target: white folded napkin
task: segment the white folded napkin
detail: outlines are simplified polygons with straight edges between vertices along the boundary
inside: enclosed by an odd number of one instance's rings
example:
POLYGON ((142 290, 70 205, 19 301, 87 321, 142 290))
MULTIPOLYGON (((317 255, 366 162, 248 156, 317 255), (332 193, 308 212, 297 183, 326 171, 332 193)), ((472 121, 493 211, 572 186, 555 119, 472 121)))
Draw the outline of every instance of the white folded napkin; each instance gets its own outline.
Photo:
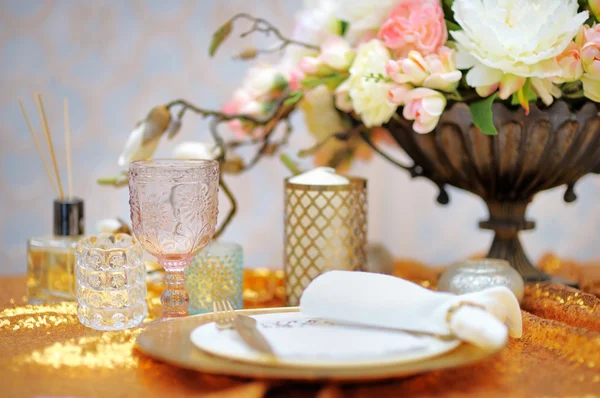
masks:
POLYGON ((403 279, 387 275, 362 272, 340 271, 330 271, 319 276, 312 281, 305 290, 300 301, 300 311, 307 316, 317 317, 332 321, 345 322, 442 334, 452 333, 462 340, 484 348, 497 348, 506 344, 508 337, 522 337, 522 320, 518 301, 512 292, 504 287, 495 287, 479 292, 461 295, 439 292, 435 292, 403 279), (471 303, 481 307, 472 306, 458 303, 471 303), (452 311, 448 322, 448 312, 452 311))

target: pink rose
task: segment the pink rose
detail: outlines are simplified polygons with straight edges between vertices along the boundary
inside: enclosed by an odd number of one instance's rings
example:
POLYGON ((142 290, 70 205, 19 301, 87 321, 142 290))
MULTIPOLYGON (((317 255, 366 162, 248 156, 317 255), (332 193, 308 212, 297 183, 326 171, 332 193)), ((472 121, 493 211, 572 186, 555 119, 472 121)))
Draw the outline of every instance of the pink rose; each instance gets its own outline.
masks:
POLYGON ((584 71, 589 74, 593 75, 596 77, 600 77, 600 24, 597 24, 590 28, 588 25, 584 25, 576 37, 575 42, 581 49, 580 54, 584 71))
POLYGON ((289 85, 292 90, 300 90, 302 87, 302 81, 305 77, 306 76, 304 72, 298 67, 291 70, 289 74, 289 85))
POLYGON ((411 90, 411 86, 407 84, 395 84, 388 92, 388 99, 389 101, 398 105, 404 105, 408 94, 411 90))
POLYGON ((380 30, 378 36, 388 48, 392 49, 398 57, 406 57, 411 50, 415 50, 424 55, 435 53, 448 40, 448 34, 444 18, 443 10, 437 0, 403 0, 394 8, 380 30))
MULTIPOLYGON (((223 105, 221 111, 225 114, 230 115, 239 113, 244 114, 254 114, 257 109, 255 105, 256 101, 246 91, 239 89, 234 92, 232 100, 223 105)), ((229 128, 240 138, 245 136, 249 130, 240 120, 232 120, 227 123, 229 128)))
POLYGON ((427 88, 417 88, 403 95, 405 103, 403 111, 403 117, 408 120, 414 120, 413 126, 413 130, 418 133, 423 134, 428 133, 434 130, 446 105, 446 99, 440 92, 427 88))
POLYGON ((560 67, 562 72, 558 78, 552 80, 556 83, 561 83, 579 80, 583 72, 583 67, 581 57, 580 49, 575 42, 570 42, 566 49, 555 58, 560 67))

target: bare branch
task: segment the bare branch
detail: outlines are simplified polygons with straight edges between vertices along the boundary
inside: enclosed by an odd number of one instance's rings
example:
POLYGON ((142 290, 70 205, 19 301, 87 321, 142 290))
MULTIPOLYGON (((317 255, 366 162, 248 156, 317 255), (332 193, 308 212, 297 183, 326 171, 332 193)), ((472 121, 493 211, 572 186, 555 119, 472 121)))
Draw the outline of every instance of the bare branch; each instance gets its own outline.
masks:
POLYGON ((240 37, 245 37, 255 32, 260 32, 268 36, 269 36, 272 32, 281 43, 269 49, 256 49, 256 53, 271 53, 280 51, 290 45, 294 45, 317 51, 318 51, 320 47, 285 37, 276 27, 266 20, 261 18, 257 18, 247 13, 240 13, 229 19, 232 23, 238 19, 245 19, 252 22, 250 29, 242 33, 240 37))
POLYGON ((225 219, 215 233, 213 239, 220 237, 233 218, 237 211, 237 203, 233 194, 225 182, 221 177, 219 183, 219 184, 225 194, 230 201, 231 207, 225 219))

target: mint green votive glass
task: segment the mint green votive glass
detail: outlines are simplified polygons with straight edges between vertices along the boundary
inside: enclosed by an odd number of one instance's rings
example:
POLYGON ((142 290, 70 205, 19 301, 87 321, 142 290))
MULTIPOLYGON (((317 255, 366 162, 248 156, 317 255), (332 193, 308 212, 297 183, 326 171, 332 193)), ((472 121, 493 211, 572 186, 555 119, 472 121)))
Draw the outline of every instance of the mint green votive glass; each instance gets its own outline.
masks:
POLYGON ((243 305, 243 249, 239 244, 228 242, 213 242, 198 254, 194 258, 190 266, 185 270, 186 278, 185 287, 190 299, 188 309, 190 315, 212 312, 212 302, 222 300, 228 300, 235 309, 241 309, 243 305))

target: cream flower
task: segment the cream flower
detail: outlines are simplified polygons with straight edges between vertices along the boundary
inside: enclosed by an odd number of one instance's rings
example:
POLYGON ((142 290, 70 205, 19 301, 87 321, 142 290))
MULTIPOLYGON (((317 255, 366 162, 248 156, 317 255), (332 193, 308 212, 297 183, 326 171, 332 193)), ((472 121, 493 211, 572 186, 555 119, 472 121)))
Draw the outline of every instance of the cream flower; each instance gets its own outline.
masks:
POLYGON ((321 52, 318 59, 326 65, 337 70, 347 70, 351 64, 354 56, 354 54, 348 42, 341 37, 337 36, 331 36, 321 45, 321 52))
POLYGON ((543 101, 545 105, 549 105, 553 103, 554 98, 560 98, 561 94, 561 90, 549 79, 544 79, 533 77, 531 80, 531 86, 536 95, 543 101))
POLYGON ((165 132, 169 126, 171 120, 171 116, 169 110, 165 106, 161 105, 153 108, 142 122, 139 123, 129 136, 127 140, 123 151, 119 158, 118 162, 121 167, 126 166, 131 162, 137 160, 143 160, 152 157, 158 145, 160 138, 165 132))
POLYGON ((596 102, 600 102, 600 79, 597 77, 590 74, 584 74, 581 79, 583 86, 584 92, 584 96, 596 102))
POLYGON ((398 105, 388 102, 388 91, 394 86, 390 83, 368 77, 374 75, 384 74, 386 64, 390 59, 390 55, 388 51, 379 40, 375 39, 363 44, 359 47, 353 64, 350 69, 349 94, 354 110, 360 115, 363 122, 367 127, 379 126, 388 121, 396 111, 398 105))
POLYGON ((305 117, 305 122, 310 132, 317 141, 321 141, 333 134, 345 131, 347 128, 342 121, 340 116, 334 106, 334 101, 332 93, 323 85, 321 85, 305 94, 300 106, 304 113, 305 117))
POLYGON ((212 145, 208 143, 200 142, 182 142, 173 149, 173 156, 177 159, 190 159, 213 160, 219 156, 220 152, 219 148, 215 145, 212 145))
POLYGON ((277 68, 272 65, 266 64, 262 64, 249 69, 242 86, 245 91, 253 98, 260 98, 260 97, 270 93, 276 86, 278 84, 278 80, 283 79, 283 77, 277 68))
MULTIPOLYGON (((303 9, 296 15, 296 22, 292 34, 292 38, 296 40, 316 45, 320 45, 326 38, 330 34, 338 34, 339 24, 336 14, 338 7, 338 0, 305 0, 303 9)), ((296 48, 296 46, 292 46, 289 48, 296 48)))
POLYGON ((335 104, 336 108, 340 110, 348 113, 353 111, 353 107, 351 99, 349 94, 350 86, 350 79, 347 79, 335 89, 335 104))
POLYGON ((578 5, 576 0, 548 0, 542 1, 520 0, 454 0, 452 7, 454 17, 463 30, 450 32, 458 45, 459 51, 457 58, 457 64, 460 69, 472 68, 467 74, 467 83, 472 87, 487 86, 499 81, 504 73, 522 77, 548 77, 561 75, 561 70, 555 58, 564 51, 588 16, 587 12, 577 13, 578 5))
POLYGON ((338 19, 349 23, 349 28, 345 37, 352 43, 354 43, 371 33, 376 33, 381 27, 396 4, 398 4, 398 0, 337 0, 337 9, 335 14, 338 19))
POLYGON ((122 222, 118 219, 101 219, 103 220, 99 220, 96 224, 96 228, 99 233, 107 233, 111 234, 114 233, 122 227, 122 222))
POLYGON ((365 35, 376 33, 382 25, 391 11, 400 0, 305 0, 303 9, 296 15, 296 24, 293 30, 292 37, 297 40, 317 45, 322 44, 328 34, 340 34, 341 21, 348 23, 348 30, 344 36, 350 43, 355 44, 359 39, 364 39, 365 35))
POLYGON ((103 233, 114 234, 120 233, 131 234, 131 231, 128 225, 119 218, 113 219, 104 219, 97 221, 96 228, 99 233, 103 233))

